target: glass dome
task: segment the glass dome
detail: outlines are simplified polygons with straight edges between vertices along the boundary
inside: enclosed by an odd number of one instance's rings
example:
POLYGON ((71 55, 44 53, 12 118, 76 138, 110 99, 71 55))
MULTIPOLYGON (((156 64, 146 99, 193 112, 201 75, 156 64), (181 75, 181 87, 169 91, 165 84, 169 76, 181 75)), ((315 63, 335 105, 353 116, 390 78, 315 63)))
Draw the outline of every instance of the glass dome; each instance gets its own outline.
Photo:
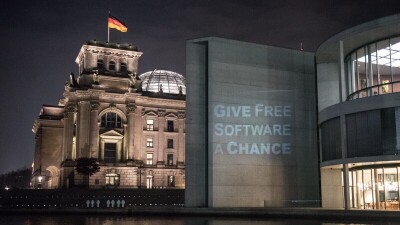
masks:
POLYGON ((156 69, 156 70, 143 73, 139 77, 142 81, 142 90, 157 93, 161 93, 178 94, 183 93, 181 94, 186 95, 185 78, 181 75, 175 72, 161 69, 156 69))

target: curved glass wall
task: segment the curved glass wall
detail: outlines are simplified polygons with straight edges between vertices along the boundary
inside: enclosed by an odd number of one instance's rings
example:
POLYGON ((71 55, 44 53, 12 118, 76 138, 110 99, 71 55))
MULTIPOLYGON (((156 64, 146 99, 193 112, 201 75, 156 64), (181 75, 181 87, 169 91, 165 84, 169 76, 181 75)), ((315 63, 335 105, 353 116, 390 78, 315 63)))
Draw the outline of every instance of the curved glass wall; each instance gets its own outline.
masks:
POLYGON ((346 61, 348 70, 347 74, 348 93, 350 93, 347 99, 348 100, 389 93, 400 92, 400 37, 395 37, 370 44, 359 48, 349 55, 346 61))
POLYGON ((389 165, 382 165, 358 167, 351 169, 349 173, 349 183, 350 203, 352 208, 364 209, 393 210, 400 210, 399 199, 399 178, 400 164, 393 164, 389 165))

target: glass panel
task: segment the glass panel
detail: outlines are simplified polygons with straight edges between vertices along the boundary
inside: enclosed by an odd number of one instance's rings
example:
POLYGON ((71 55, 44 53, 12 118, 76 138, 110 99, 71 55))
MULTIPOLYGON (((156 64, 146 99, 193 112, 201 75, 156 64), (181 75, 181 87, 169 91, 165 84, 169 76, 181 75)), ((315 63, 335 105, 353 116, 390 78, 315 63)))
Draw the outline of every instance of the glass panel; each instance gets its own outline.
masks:
POLYGON ((167 131, 169 132, 173 132, 174 130, 174 121, 168 120, 167 123, 167 131))
POLYGON ((147 138, 147 147, 153 147, 153 138, 147 138))
MULTIPOLYGON (((389 49, 388 51, 389 42, 390 41, 386 40, 377 43, 377 72, 379 73, 380 81, 381 84, 384 84, 392 82, 392 80, 390 68, 390 63, 389 65, 390 60, 389 49)), ((385 85, 381 86, 380 94, 384 94, 393 92, 392 91, 392 86, 390 85, 385 85)))
POLYGON ((400 37, 397 37, 377 42, 363 47, 352 53, 348 59, 346 59, 347 67, 347 73, 348 77, 347 79, 349 95, 349 100, 365 97, 396 92, 400 92, 400 37))
POLYGON ((114 71, 115 69, 115 62, 111 61, 110 61, 109 65, 109 69, 110 71, 114 71))
POLYGON ((104 152, 104 162, 109 163, 115 163, 116 161, 116 143, 105 143, 104 152))
MULTIPOLYGON (((358 62, 357 65, 358 71, 357 69, 358 74, 357 75, 359 79, 358 88, 357 88, 358 90, 365 89, 367 86, 367 82, 366 69, 367 63, 366 65, 367 58, 365 52, 365 48, 362 48, 357 51, 358 62)), ((359 97, 365 97, 367 96, 367 92, 365 91, 361 91, 359 97)))
POLYGON ((372 80, 371 81, 371 86, 376 86, 372 88, 372 93, 373 95, 377 95, 380 94, 380 90, 378 86, 380 83, 380 78, 378 74, 378 70, 377 51, 377 45, 376 43, 369 45, 371 63, 370 68, 372 80))
MULTIPOLYGON (((396 38, 390 39, 390 54, 391 52, 390 59, 391 70, 393 77, 393 82, 400 81, 400 37, 398 37, 396 38)), ((393 86, 394 92, 400 92, 400 83, 394 83, 393 86)))
POLYGON ((153 154, 151 153, 147 153, 147 157, 146 162, 147 165, 152 165, 153 163, 153 154))
POLYGON ((386 205, 388 210, 398 210, 399 208, 398 179, 397 172, 397 168, 385 168, 384 171, 384 187, 385 191, 386 205))
POLYGON ((172 166, 173 164, 173 154, 168 154, 167 157, 167 165, 172 166))
POLYGON ((120 68, 120 72, 122 73, 127 72, 127 67, 126 63, 121 63, 120 68))
POLYGON ((147 130, 151 131, 154 130, 154 120, 150 119, 148 119, 147 122, 147 130))
POLYGON ((364 209, 364 184, 362 178, 362 170, 358 170, 357 172, 356 170, 357 190, 357 199, 358 199, 357 203, 356 208, 359 208, 364 209))
POLYGON ((365 209, 373 209, 374 202, 373 191, 373 183, 371 169, 365 169, 367 170, 363 170, 363 179, 364 195, 365 209))

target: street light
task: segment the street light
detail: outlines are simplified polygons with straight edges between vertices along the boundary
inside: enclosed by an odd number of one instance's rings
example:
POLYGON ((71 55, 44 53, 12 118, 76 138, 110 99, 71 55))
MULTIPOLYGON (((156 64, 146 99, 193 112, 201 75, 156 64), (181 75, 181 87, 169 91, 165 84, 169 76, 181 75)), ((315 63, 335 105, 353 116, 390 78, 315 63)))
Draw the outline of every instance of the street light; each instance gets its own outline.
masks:
POLYGON ((38 188, 42 188, 42 183, 43 177, 44 176, 40 175, 38 177, 38 188))

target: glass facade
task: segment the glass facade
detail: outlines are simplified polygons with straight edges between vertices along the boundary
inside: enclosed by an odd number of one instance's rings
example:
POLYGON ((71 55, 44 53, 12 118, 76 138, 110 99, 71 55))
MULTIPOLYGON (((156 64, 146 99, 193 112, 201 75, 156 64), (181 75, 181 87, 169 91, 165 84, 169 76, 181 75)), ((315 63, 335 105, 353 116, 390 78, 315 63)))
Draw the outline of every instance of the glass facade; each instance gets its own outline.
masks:
POLYGON ((346 61, 347 65, 347 77, 348 91, 349 95, 347 99, 348 100, 389 93, 400 92, 400 37, 396 37, 369 44, 358 49, 357 49, 348 56, 346 61))
POLYGON ((144 73, 139 76, 139 79, 142 80, 142 90, 145 91, 157 93, 182 94, 185 95, 186 93, 185 78, 181 75, 177 73, 171 71, 165 70, 155 70, 144 73))
MULTIPOLYGON (((389 155, 396 155, 400 154, 400 139, 398 137, 400 126, 400 107, 394 108, 385 108, 377 110, 373 110, 347 114, 345 118, 346 122, 347 158, 374 156, 389 155)), ((342 157, 340 123, 339 117, 337 117, 321 123, 321 147, 322 161, 329 161, 343 158, 342 157)))
POLYGON ((349 176, 349 182, 350 204, 352 208, 361 209, 395 210, 400 210, 399 201, 399 176, 400 164, 392 164, 388 165, 380 165, 357 167, 350 169, 349 176))

